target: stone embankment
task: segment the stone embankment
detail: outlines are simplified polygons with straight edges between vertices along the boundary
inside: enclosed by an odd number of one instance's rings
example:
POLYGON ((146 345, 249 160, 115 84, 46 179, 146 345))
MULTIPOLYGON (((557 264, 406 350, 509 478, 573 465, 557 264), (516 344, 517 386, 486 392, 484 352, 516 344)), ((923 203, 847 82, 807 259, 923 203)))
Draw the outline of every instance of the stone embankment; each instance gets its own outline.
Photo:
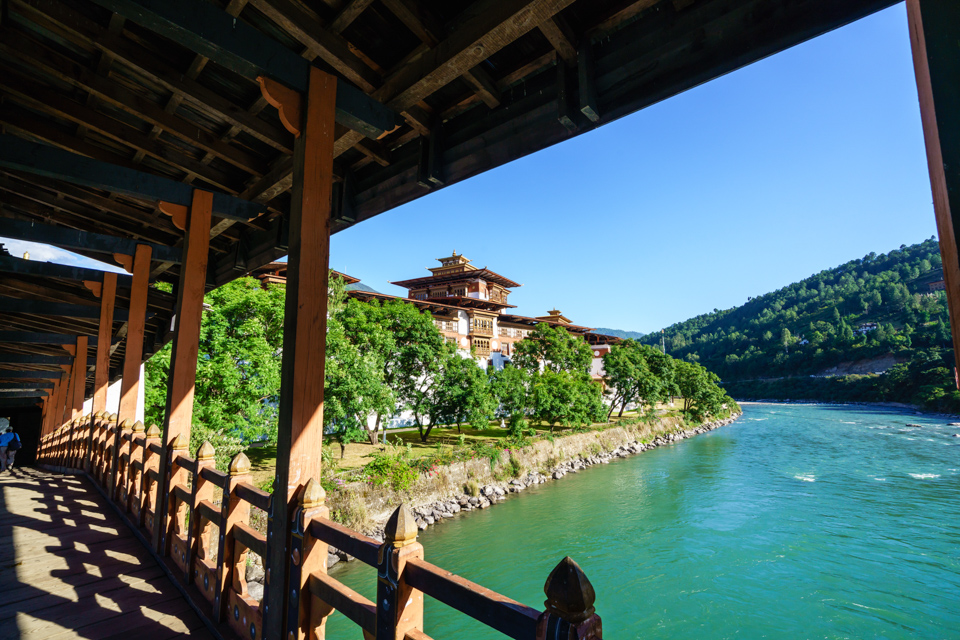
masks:
MULTIPOLYGON (((604 431, 570 435, 550 442, 540 441, 520 451, 506 452, 498 464, 490 465, 488 460, 475 460, 450 466, 435 477, 423 479, 419 490, 409 494, 369 493, 362 496, 368 509, 376 513, 369 535, 383 541, 382 523, 399 501, 407 501, 411 506, 421 530, 463 512, 488 508, 507 499, 509 494, 519 493, 532 486, 561 479, 566 475, 686 439, 732 423, 741 415, 737 414, 732 417, 684 430, 672 419, 659 419, 654 427, 618 427, 604 431), (507 481, 496 481, 497 471, 491 468, 495 466, 501 471, 508 462, 514 455, 519 463, 532 470, 507 481), (476 495, 470 495, 465 492, 468 486, 474 487, 476 495), (647 439, 652 435, 652 440, 644 443, 640 438, 647 439)), ((252 555, 245 575, 250 595, 259 600, 263 594, 264 574, 262 559, 252 555)), ((352 559, 346 553, 331 547, 328 556, 328 568, 341 561, 352 559)))
MULTIPOLYGON (((383 539, 382 524, 399 502, 406 501, 411 507, 421 530, 464 512, 488 508, 507 499, 509 494, 521 492, 531 486, 561 479, 568 474, 683 440, 732 423, 742 414, 738 413, 727 419, 712 422, 690 429, 683 429, 673 420, 662 419, 653 427, 618 427, 604 431, 570 435, 550 442, 540 441, 520 451, 505 452, 499 463, 492 465, 486 460, 477 460, 451 465, 443 469, 436 477, 425 479, 421 486, 408 494, 380 493, 365 493, 359 496, 373 517, 369 535, 379 540, 383 539), (497 480, 512 457, 516 457, 516 463, 529 470, 517 478, 497 480)), ((341 560, 351 560, 344 552, 331 548, 327 565, 332 566, 341 560)))
POLYGON ((565 461, 545 473, 534 471, 505 483, 492 483, 480 487, 476 496, 461 493, 444 500, 413 508, 417 521, 418 527, 422 530, 460 512, 487 508, 498 502, 505 501, 509 493, 519 493, 529 487, 560 479, 571 473, 576 473, 594 465, 607 464, 613 460, 623 458, 698 435, 731 423, 740 415, 731 418, 702 425, 693 429, 658 435, 649 444, 638 440, 617 446, 615 449, 565 461))

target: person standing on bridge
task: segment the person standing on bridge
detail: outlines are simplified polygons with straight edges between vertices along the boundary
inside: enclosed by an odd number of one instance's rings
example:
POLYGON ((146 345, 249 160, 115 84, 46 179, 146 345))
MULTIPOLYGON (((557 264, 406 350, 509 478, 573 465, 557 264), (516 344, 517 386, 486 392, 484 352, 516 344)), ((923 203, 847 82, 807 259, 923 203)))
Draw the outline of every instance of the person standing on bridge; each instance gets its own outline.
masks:
POLYGON ((16 452, 21 448, 22 444, 18 435, 13 430, 7 418, 0 418, 0 472, 1 472, 13 467, 16 452))

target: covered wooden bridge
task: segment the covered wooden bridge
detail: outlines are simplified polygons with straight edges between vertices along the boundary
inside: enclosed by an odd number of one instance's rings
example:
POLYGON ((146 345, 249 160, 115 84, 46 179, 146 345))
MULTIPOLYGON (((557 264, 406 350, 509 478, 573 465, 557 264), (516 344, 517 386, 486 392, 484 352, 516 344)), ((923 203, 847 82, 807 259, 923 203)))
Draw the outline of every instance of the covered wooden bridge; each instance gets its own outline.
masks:
MULTIPOLYGON (((383 545, 330 521, 319 484, 329 235, 460 180, 580 134, 732 70, 894 4, 886 0, 0 0, 0 236, 42 242, 123 266, 127 276, 0 256, 0 414, 11 416, 26 445, 20 460, 36 453, 39 465, 0 478, 0 637, 85 637, 206 635, 252 639, 323 638, 325 618, 336 608, 357 623, 365 637, 424 640, 423 597, 435 598, 516 639, 602 637, 590 583, 572 560, 563 560, 546 581, 546 605, 529 608, 425 562, 408 510, 396 510, 383 545), (226 473, 215 470, 210 446, 188 451, 203 293, 289 254, 277 478, 272 496, 251 486, 246 459, 239 454, 226 473), (134 416, 140 363, 168 341, 173 342, 165 424, 147 428, 134 416), (378 568, 377 602, 370 602, 326 574, 326 545, 333 545, 378 568), (262 602, 249 597, 242 568, 250 551, 264 557, 268 584, 262 602), (122 378, 119 412, 105 413, 107 383, 122 378), (248 523, 253 507, 269 514, 266 535, 248 523), (172 295, 151 286, 171 282, 172 295)), ((955 346, 960 344, 960 264, 957 252, 960 206, 960 4, 955 0, 908 0, 907 6, 955 346)))

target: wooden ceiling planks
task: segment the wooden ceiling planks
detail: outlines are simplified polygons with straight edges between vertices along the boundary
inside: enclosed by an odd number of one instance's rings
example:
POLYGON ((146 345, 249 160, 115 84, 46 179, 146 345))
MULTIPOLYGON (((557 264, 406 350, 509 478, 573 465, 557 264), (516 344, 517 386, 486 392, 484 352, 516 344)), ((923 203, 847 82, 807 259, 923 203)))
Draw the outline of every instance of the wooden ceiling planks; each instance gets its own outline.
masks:
MULTIPOLYGON (((334 174, 339 184, 334 232, 474 175, 585 132, 717 76, 893 4, 893 0, 329 0, 195 0, 210 3, 224 14, 255 30, 398 113, 404 123, 375 140, 338 123, 334 174)), ((293 141, 253 79, 222 63, 100 5, 129 6, 129 0, 2 0, 0 19, 0 133, 49 144, 82 156, 158 175, 266 205, 268 211, 254 221, 213 217, 207 286, 214 287, 286 254, 285 218, 291 185, 293 141)), ((0 169, 0 237, 5 219, 32 222, 171 247, 181 247, 184 234, 151 201, 9 168, 0 169)), ((95 301, 80 282, 4 274, 0 295, 65 302, 95 301)), ((10 330, 44 333, 91 331, 88 321, 17 313, 10 330)), ((172 296, 152 290, 146 356, 164 341, 173 307, 172 296)), ((14 351, 54 357, 59 347, 34 343, 16 344, 0 341, 0 353, 14 351)), ((180 275, 176 261, 154 261, 151 278, 175 282, 180 275)), ((123 344, 114 349, 112 368, 118 370, 123 344)), ((121 283, 117 305, 122 309, 129 294, 121 283)), ((75 247, 83 255, 104 258, 103 254, 75 247)), ((113 335, 123 335, 125 325, 117 321, 113 335)))

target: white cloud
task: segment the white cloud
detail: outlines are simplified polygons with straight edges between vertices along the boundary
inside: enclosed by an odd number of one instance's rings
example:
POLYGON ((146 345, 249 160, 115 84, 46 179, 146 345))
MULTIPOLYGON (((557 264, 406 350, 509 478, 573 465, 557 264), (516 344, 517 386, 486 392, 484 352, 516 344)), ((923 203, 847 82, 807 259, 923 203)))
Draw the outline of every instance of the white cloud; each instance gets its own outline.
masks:
POLYGON ((0 241, 11 254, 16 257, 23 257, 25 252, 29 252, 30 260, 71 266, 75 266, 119 273, 126 273, 123 269, 114 264, 91 259, 75 253, 49 245, 0 237, 0 241))

